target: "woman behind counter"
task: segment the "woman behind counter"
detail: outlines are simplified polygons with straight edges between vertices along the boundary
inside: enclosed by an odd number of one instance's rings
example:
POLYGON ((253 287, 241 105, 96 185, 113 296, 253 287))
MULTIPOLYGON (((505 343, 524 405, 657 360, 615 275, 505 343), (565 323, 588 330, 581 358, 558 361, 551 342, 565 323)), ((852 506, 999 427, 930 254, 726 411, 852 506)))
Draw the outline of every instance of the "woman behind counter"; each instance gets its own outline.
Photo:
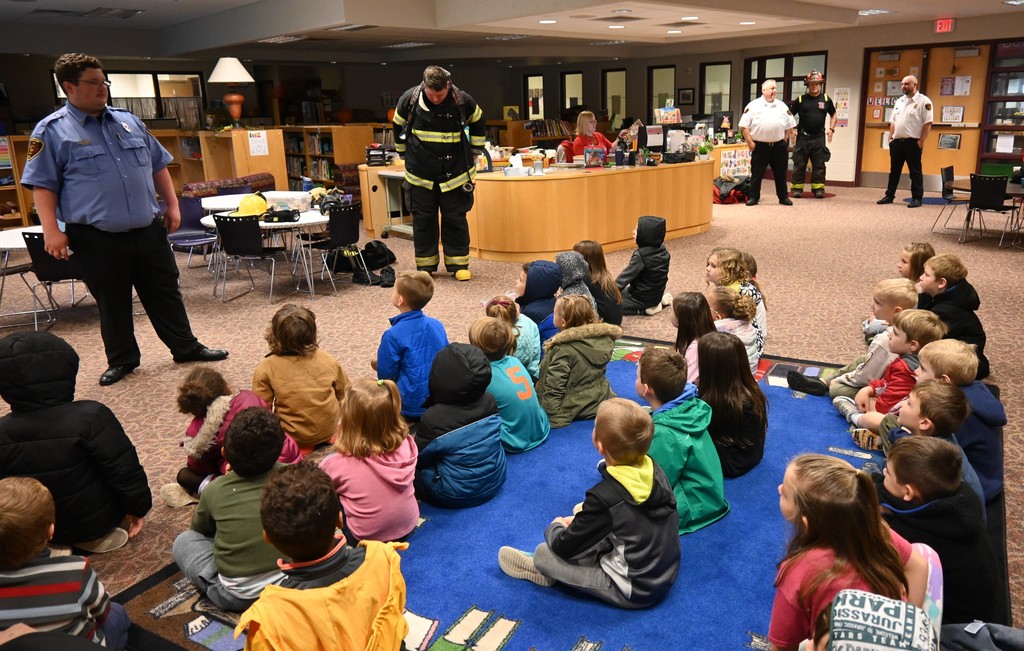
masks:
POLYGON ((576 132, 577 136, 573 142, 573 156, 583 158, 586 148, 601 147, 606 155, 619 143, 619 139, 625 135, 628 129, 622 129, 614 142, 609 142, 605 135, 596 131, 597 122, 595 114, 591 111, 583 111, 578 115, 576 132))

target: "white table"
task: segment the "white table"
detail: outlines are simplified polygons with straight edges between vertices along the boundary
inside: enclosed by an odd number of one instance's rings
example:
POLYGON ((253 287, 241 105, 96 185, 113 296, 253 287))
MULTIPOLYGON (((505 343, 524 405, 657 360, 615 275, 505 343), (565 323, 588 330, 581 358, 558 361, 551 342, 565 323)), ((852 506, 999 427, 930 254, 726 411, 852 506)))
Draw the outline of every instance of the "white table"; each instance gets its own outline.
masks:
MULTIPOLYGON (((236 210, 244 197, 249 196, 248 194, 232 194, 228 195, 219 195, 201 198, 201 205, 204 210, 211 213, 236 210)), ((269 205, 276 206, 286 206, 299 199, 311 198, 308 192, 300 191, 267 191, 261 193, 267 200, 269 205)))
MULTIPOLYGON (((261 229, 269 233, 293 234, 300 232, 310 232, 325 227, 329 221, 329 217, 321 214, 318 209, 301 212, 298 222, 259 222, 261 229)), ((293 249, 293 253, 303 268, 305 278, 310 296, 314 295, 312 263, 312 257, 310 251, 300 243, 298 247, 293 249)), ((216 228, 216 224, 213 214, 201 218, 201 224, 208 228, 216 228)), ((223 195, 219 197, 210 198, 224 198, 237 195, 223 195)), ((228 216, 228 213, 221 213, 222 216, 228 216)), ((286 246, 290 246, 290 242, 286 242, 286 246)))
MULTIPOLYGON (((27 246, 22 234, 26 232, 37 233, 42 233, 42 226, 34 226, 11 229, 0 231, 0 305, 2 305, 3 295, 9 268, 9 259, 12 252, 17 251, 27 251, 27 246)), ((53 323, 53 315, 40 303, 40 309, 12 312, 0 312, 0 317, 15 316, 31 314, 33 318, 32 322, 8 324, 1 327, 15 327, 34 323, 38 330, 38 314, 42 312, 47 314, 47 323, 53 323)), ((33 308, 36 307, 35 291, 33 291, 33 308)), ((23 280, 31 292, 32 288, 22 275, 23 280)), ((77 304, 74 298, 74 294, 72 289, 72 304, 77 304)))

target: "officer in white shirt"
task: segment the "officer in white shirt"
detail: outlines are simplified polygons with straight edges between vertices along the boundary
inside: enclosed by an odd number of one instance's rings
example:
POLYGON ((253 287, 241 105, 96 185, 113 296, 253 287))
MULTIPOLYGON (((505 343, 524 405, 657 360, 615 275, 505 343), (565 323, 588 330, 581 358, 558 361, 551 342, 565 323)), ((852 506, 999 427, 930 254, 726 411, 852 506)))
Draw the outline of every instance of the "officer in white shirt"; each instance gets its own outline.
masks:
POLYGON ((775 80, 769 79, 762 84, 762 97, 754 100, 747 105, 739 122, 740 129, 751 153, 751 174, 747 205, 753 206, 758 204, 763 176, 766 169, 770 164, 773 174, 779 203, 783 205, 792 205, 792 201, 788 198, 786 180, 788 161, 788 146, 796 124, 793 115, 784 101, 776 100, 777 84, 775 80))
POLYGON ((928 97, 918 92, 918 79, 913 76, 905 76, 902 81, 903 96, 898 99, 894 106, 889 129, 890 143, 890 170, 886 195, 876 203, 881 204, 889 204, 893 203, 904 165, 908 167, 911 183, 911 200, 907 207, 914 208, 922 206, 923 190, 923 181, 921 161, 923 148, 933 123, 933 105, 928 97))

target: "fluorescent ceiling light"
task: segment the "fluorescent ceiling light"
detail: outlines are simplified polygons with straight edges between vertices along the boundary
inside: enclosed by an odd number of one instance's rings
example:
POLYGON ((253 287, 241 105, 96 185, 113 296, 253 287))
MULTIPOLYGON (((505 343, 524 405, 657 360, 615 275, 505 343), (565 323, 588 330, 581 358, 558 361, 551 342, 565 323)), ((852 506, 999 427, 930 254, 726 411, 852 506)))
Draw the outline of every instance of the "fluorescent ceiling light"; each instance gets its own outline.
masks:
POLYGON ((672 30, 668 30, 667 33, 670 34, 681 34, 682 32, 682 30, 674 29, 672 30))
POLYGON ((347 31, 360 30, 368 27, 367 25, 359 24, 346 24, 330 28, 326 31, 347 31))
POLYGON ((404 49, 420 47, 426 46, 433 45, 433 43, 423 42, 406 42, 402 43, 382 46, 381 47, 385 49, 404 49))
POLYGON ((894 11, 881 9, 868 9, 866 10, 859 10, 857 15, 864 16, 870 16, 890 14, 895 13, 894 11))
POLYGON ((680 18, 681 21, 694 21, 699 20, 699 16, 685 16, 680 18))
POLYGON ((280 44, 298 41, 302 40, 306 40, 307 37, 303 36, 279 36, 260 40, 259 43, 274 44, 280 44))
POLYGON ((1020 6, 1024 5, 1024 0, 1004 0, 1004 4, 1005 4, 1013 6, 1020 6))
POLYGON ((608 28, 611 29, 624 29, 624 25, 609 25, 608 28))
POLYGON ((618 45, 630 43, 630 41, 626 40, 608 40, 605 41, 590 42, 589 45, 594 46, 605 46, 618 45))
POLYGON ((556 24, 557 22, 556 20, 552 19, 541 19, 543 20, 538 20, 539 24, 546 24, 544 25, 552 24, 556 24))
POLYGON ((741 21, 743 22, 739 22, 739 25, 747 26, 754 25, 757 23, 754 21, 741 21))
POLYGON ((618 9, 612 10, 612 13, 617 14, 628 14, 632 12, 632 10, 631 9, 627 9, 623 8, 625 9, 618 9))

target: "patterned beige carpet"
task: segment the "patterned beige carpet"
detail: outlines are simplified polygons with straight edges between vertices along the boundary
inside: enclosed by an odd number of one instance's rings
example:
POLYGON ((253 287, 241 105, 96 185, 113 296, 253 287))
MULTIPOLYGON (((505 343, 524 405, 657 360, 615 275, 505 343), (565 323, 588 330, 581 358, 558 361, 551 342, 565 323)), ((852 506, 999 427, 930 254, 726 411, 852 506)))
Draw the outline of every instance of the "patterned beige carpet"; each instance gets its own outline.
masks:
MULTIPOLYGON (((1024 623, 1024 489, 1018 479, 1024 472, 1021 416, 1024 411, 1024 361, 1015 342, 1024 318, 1024 303, 1018 299, 1024 250, 998 250, 993 239, 961 245, 951 236, 928 233, 939 206, 908 210, 903 203, 876 207, 879 190, 835 188, 836 198, 797 200, 792 208, 766 203, 754 208, 715 205, 713 226, 708 233, 669 242, 672 259, 669 291, 702 291, 705 260, 712 247, 729 245, 748 251, 756 257, 768 307, 770 333, 766 350, 773 355, 845 363, 864 350, 858 323, 869 313, 872 283, 895 274, 899 252, 906 243, 929 240, 939 252, 956 252, 971 270, 969 278, 982 297, 981 317, 988 334, 987 354, 993 366, 990 381, 999 385, 1011 424, 1005 430, 1009 569, 1016 623, 1024 623)), ((82 357, 77 398, 101 400, 114 410, 137 447, 155 493, 162 484, 172 481, 184 458, 178 443, 189 420, 175 409, 175 388, 187 368, 174 364, 143 315, 135 318, 144 362, 136 372, 117 385, 103 389, 96 383, 105 366, 94 303, 89 299, 75 310, 62 310, 52 332, 68 340, 82 357)), ((216 366, 237 389, 249 387, 252 370, 267 350, 262 334, 278 304, 267 303, 267 277, 257 275, 257 291, 225 305, 211 294, 211 278, 205 268, 184 269, 185 256, 181 254, 182 284, 194 330, 207 346, 230 349, 231 357, 216 366)), ((286 300, 306 303, 317 314, 322 347, 337 357, 350 377, 371 376, 369 362, 393 312, 388 289, 340 284, 337 298, 326 283, 317 283, 318 296, 296 295, 286 300)), ((169 563, 172 538, 188 526, 189 509, 169 509, 157 501, 140 536, 123 549, 93 561, 103 580, 115 593, 169 563)), ((425 312, 444 321, 450 340, 466 341, 469 324, 482 313, 481 301, 515 287, 517 264, 473 261, 473 281, 461 284, 442 274, 436 278, 436 294, 425 312)), ((627 317, 623 325, 626 335, 666 340, 675 338, 668 310, 653 317, 627 317)), ((31 303, 27 289, 9 277, 2 310, 27 309, 31 303)), ((393 238, 388 243, 399 257, 397 269, 412 268, 412 245, 408 240, 393 238)), ((630 251, 608 254, 609 268, 616 272, 626 265, 630 251)), ((288 291, 288 274, 280 273, 274 296, 288 291)), ((837 421, 828 421, 822 428, 837 429, 837 421)), ((66 288, 58 291, 66 301, 66 288)))

